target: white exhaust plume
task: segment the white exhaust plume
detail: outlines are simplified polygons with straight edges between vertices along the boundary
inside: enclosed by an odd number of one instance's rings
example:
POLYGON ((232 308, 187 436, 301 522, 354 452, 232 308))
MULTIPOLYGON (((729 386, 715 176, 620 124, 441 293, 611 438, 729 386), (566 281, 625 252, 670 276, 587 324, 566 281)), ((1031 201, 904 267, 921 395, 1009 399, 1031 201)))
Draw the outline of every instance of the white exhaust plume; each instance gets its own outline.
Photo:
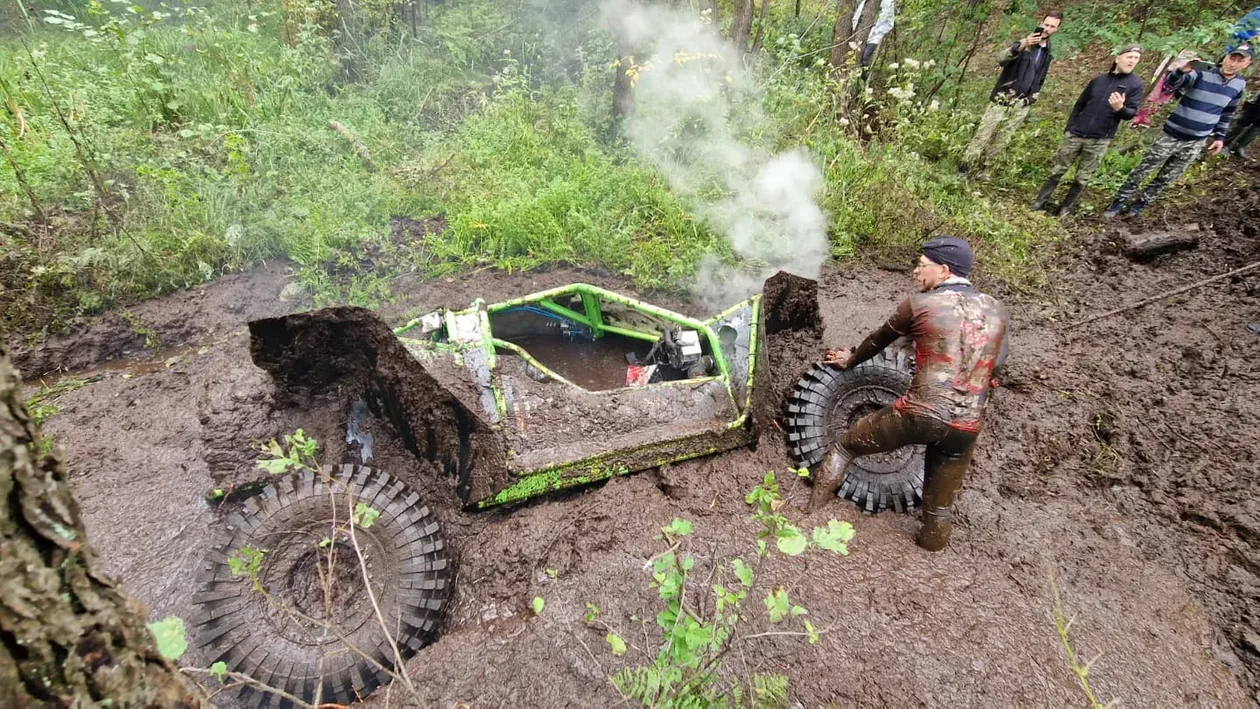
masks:
POLYGON ((716 26, 694 12, 615 0, 604 5, 605 18, 623 48, 636 53, 619 68, 632 74, 634 107, 622 128, 640 156, 658 168, 713 230, 725 236, 744 264, 733 270, 713 254, 700 263, 695 294, 711 305, 726 304, 760 290, 763 279, 781 269, 813 279, 829 252, 826 217, 813 198, 823 184, 822 174, 801 148, 775 155, 757 145, 756 136, 764 134, 767 124, 761 112, 762 92, 744 68, 740 52, 722 39, 716 26))

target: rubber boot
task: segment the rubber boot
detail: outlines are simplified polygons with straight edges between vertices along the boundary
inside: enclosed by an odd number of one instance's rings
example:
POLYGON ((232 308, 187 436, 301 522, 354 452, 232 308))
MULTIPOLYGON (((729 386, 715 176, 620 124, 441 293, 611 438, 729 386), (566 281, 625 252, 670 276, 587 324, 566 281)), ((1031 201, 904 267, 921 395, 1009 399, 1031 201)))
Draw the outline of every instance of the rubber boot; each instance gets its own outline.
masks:
POLYGON ((813 487, 807 512, 812 512, 824 506, 835 496, 845 477, 845 472, 851 457, 843 447, 835 445, 831 449, 819 468, 813 487))
POLYGON ((1059 183, 1060 177, 1051 177, 1046 180, 1036 198, 1030 208, 1035 211, 1040 211, 1044 210, 1046 203, 1059 183))
POLYGON ((1085 185, 1078 182, 1073 182, 1063 200, 1057 209, 1056 216, 1066 216, 1072 213, 1077 202, 1085 187, 1085 185))
POLYGON ((915 542, 923 549, 934 552, 942 550, 947 546, 952 529, 952 510, 948 508, 924 508, 923 521, 915 542))
POLYGON ((1240 130, 1229 142, 1228 149, 1232 154, 1246 161, 1249 157, 1245 150, 1260 132, 1260 124, 1254 124, 1240 130))

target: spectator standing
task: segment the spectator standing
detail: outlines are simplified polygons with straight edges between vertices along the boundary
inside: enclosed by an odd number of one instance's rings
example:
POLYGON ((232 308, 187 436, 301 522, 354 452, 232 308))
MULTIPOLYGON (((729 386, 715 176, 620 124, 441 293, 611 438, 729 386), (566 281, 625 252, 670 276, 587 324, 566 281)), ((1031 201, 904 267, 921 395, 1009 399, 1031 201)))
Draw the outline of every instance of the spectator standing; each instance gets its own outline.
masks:
POLYGON ((1100 165, 1121 122, 1130 119, 1136 114, 1145 94, 1145 83, 1133 72, 1141 57, 1141 46, 1129 45, 1119 50, 1109 71, 1093 78, 1086 86, 1074 105, 1067 124, 1065 136, 1056 155, 1049 175, 1032 205, 1033 210, 1043 210, 1062 178, 1075 163, 1076 169, 1072 184, 1057 211, 1060 216, 1071 213, 1087 182, 1100 165))
POLYGON ((1062 12, 1052 11, 1045 14, 1040 26, 1031 34, 1002 49, 997 58, 1002 70, 990 97, 990 104, 981 118, 979 125, 959 167, 960 173, 967 174, 973 167, 982 170, 1000 155, 1016 131, 1027 117, 1030 107, 1038 97, 1053 58, 1050 37, 1059 29, 1062 19, 1062 12))
POLYGON ((1243 103, 1240 117, 1226 140, 1225 150, 1234 156, 1245 160, 1249 159, 1246 149, 1260 132, 1260 93, 1258 93, 1249 100, 1243 103))
POLYGON ((1218 154, 1224 146, 1224 139, 1245 87, 1245 80, 1238 74, 1252 62, 1253 54, 1252 46, 1243 44, 1233 49, 1218 67, 1198 69, 1200 62, 1192 60, 1165 78, 1172 89, 1183 94, 1178 107, 1166 121, 1161 135, 1150 147, 1140 163, 1130 174, 1104 213, 1104 218, 1112 218, 1127 210, 1127 216, 1137 216, 1158 197, 1167 186, 1178 179, 1184 171, 1201 153, 1209 136, 1211 141, 1207 148, 1210 155, 1218 154), (1158 170, 1156 177, 1138 194, 1143 179, 1151 172, 1158 170))

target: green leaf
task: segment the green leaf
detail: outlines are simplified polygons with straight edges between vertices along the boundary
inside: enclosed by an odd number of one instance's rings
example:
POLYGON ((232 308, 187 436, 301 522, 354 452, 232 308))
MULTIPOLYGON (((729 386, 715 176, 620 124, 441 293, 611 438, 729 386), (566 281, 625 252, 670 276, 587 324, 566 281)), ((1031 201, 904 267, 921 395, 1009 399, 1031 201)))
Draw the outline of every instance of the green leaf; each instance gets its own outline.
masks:
POLYGON ((817 644, 819 637, 819 635, 810 621, 806 619, 803 621, 808 637, 809 644, 817 644))
POLYGON ((769 618, 772 623, 777 623, 783 620, 788 614, 790 605, 787 592, 782 586, 775 588, 763 599, 769 615, 769 618))
POLYGON ((614 633, 611 632, 606 635, 606 640, 611 647, 612 653, 616 656, 623 656, 628 648, 625 642, 621 637, 614 633))
POLYGON ((820 527, 814 528, 812 535, 814 544, 821 549, 844 555, 848 554, 847 543, 855 536, 855 531, 851 523, 834 520, 829 521, 826 528, 820 527))
POLYGON ((370 528, 381 515, 380 511, 364 503, 357 503, 353 515, 352 522, 364 529, 370 528))
POLYGON ((786 523, 783 528, 779 530, 777 537, 777 544, 778 548, 781 552, 790 556, 797 556, 804 552, 808 545, 808 539, 794 526, 786 523))
POLYGON ((585 622, 589 624, 594 622, 599 617, 600 609, 595 605, 589 602, 585 603, 587 612, 584 616, 585 622))
POLYGON ((533 611, 536 616, 541 614, 545 606, 545 599, 539 596, 533 597, 532 605, 533 611))
POLYGON ((808 614, 808 610, 803 607, 798 605, 794 605, 791 609, 791 615, 795 617, 808 614))
POLYGON ((558 574, 558 570, 553 568, 545 568, 545 573, 549 578, 553 579, 557 578, 558 574))
POLYGON ((224 661, 219 661, 212 664, 209 669, 211 674, 222 683, 226 677, 228 669, 224 661))
POLYGON ((737 558, 732 561, 733 570, 736 576, 744 587, 752 587, 754 580, 754 573, 753 569, 745 564, 742 560, 737 558))
POLYGON ((691 522, 679 518, 675 518, 668 526, 661 528, 666 535, 673 536, 686 536, 692 534, 694 530, 691 522))
POLYGON ((161 620, 149 623, 148 627, 155 637, 159 652, 165 659, 173 661, 177 660, 183 655, 187 648, 187 644, 185 636, 185 626, 183 620, 176 616, 169 616, 161 620))

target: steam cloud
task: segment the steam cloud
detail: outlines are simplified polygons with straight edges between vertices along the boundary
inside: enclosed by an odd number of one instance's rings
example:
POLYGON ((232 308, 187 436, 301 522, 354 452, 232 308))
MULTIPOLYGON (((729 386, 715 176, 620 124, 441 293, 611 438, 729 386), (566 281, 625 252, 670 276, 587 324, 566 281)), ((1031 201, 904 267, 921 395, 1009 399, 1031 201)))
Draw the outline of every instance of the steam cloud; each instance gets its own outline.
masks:
POLYGON ((635 74, 634 109, 622 127, 638 153, 665 174, 675 190, 686 197, 709 226, 726 237, 744 264, 737 270, 723 264, 716 255, 708 255, 700 265, 695 292, 712 305, 725 304, 759 291, 765 278, 781 269, 813 279, 830 250, 826 233, 827 219, 813 198, 823 183, 821 173, 800 148, 776 155, 757 147, 755 137, 769 127, 761 111, 762 92, 744 68, 739 51, 722 39, 717 27, 696 14, 665 7, 646 7, 623 0, 614 0, 604 5, 605 17, 622 47, 634 54, 634 65, 620 67, 635 74))

